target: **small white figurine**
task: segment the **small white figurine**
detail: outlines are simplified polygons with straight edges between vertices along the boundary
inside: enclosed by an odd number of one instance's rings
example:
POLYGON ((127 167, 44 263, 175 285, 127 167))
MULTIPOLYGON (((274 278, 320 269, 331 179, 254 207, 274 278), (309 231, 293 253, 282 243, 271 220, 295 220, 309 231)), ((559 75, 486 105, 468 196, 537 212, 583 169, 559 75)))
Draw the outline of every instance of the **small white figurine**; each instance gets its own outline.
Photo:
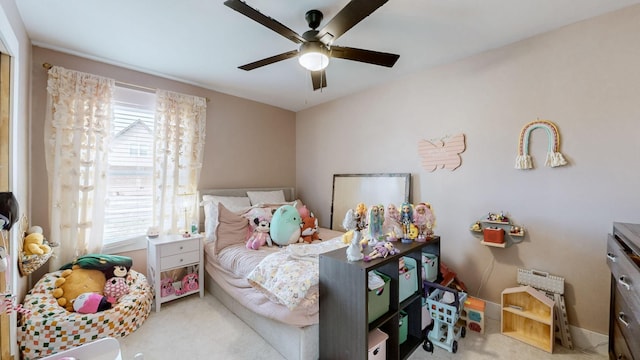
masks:
POLYGON ((362 238, 361 230, 361 222, 360 213, 350 208, 347 212, 343 221, 343 227, 348 231, 353 231, 353 236, 349 245, 346 250, 347 260, 350 261, 357 261, 362 260, 364 256, 362 252, 362 248, 360 242, 362 238))

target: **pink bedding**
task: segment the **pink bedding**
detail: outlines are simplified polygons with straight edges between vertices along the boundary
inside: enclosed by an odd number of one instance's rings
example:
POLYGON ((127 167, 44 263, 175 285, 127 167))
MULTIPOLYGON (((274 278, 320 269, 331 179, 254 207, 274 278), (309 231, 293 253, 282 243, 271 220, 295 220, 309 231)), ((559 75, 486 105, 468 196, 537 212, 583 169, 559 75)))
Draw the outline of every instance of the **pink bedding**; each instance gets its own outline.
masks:
MULTIPOLYGON (((208 274, 230 295, 247 308, 254 310, 259 315, 292 325, 302 327, 318 323, 318 287, 316 283, 309 286, 305 296, 296 304, 280 301, 272 296, 269 291, 274 289, 261 289, 261 286, 252 286, 247 279, 258 266, 263 264, 263 259, 272 253, 271 259, 284 251, 292 251, 297 254, 301 252, 327 251, 340 246, 345 246, 341 240, 342 232, 320 228, 320 236, 323 241, 316 248, 312 245, 289 245, 292 249, 273 247, 262 247, 258 250, 247 249, 244 244, 238 244, 225 247, 214 256, 214 242, 205 244, 205 268, 208 274)), ((317 261, 314 265, 317 269, 317 261)))

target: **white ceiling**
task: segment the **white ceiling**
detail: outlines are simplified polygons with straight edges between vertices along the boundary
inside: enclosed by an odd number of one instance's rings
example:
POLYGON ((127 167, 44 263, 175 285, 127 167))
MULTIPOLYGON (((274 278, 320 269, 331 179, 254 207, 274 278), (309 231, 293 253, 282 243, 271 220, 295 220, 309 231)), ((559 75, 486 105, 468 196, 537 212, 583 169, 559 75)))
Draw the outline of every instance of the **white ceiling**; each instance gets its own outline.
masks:
MULTIPOLYGON (((29 36, 36 45, 182 81, 218 91, 297 111, 402 77, 423 69, 450 62, 569 24, 638 3, 638 0, 391 0, 335 41, 335 45, 400 54, 400 58, 393 68, 384 67, 340 59, 333 59, 326 70, 328 87, 314 92, 309 74, 293 58, 250 71, 239 70, 238 66, 298 48, 297 44, 223 5, 223 0, 15 0, 29 36)), ((309 29, 303 15, 308 9, 319 9, 325 14, 320 28, 347 4, 348 0, 246 0, 247 4, 300 34, 309 29)))

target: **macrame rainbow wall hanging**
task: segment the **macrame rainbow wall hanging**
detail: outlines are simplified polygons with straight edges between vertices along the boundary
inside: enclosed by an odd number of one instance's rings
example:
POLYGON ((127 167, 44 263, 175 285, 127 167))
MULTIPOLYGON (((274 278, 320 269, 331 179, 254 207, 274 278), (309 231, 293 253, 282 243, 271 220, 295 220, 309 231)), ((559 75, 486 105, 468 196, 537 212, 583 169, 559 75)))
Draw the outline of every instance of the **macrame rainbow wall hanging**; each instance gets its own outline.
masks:
POLYGON ((518 153, 515 166, 516 169, 529 169, 533 168, 531 157, 529 154, 529 141, 530 133, 535 129, 540 128, 545 129, 549 140, 545 166, 556 167, 568 164, 559 150, 560 146, 560 136, 557 128, 554 123, 546 120, 537 120, 529 123, 524 126, 520 134, 518 153))

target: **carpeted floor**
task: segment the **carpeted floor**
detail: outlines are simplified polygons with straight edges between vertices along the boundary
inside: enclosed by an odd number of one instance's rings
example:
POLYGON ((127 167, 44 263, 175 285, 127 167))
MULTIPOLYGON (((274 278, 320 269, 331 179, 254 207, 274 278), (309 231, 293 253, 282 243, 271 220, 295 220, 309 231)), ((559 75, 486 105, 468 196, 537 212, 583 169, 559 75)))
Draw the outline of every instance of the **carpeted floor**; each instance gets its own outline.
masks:
MULTIPOLYGON (((205 297, 191 296, 163 304, 160 312, 153 311, 147 320, 137 331, 125 338, 120 339, 123 360, 132 360, 137 353, 142 353, 145 360, 185 359, 196 360, 224 359, 255 360, 263 359, 280 360, 285 359, 241 320, 236 317, 210 294, 206 293, 205 297)), ((426 352, 420 347, 410 356, 408 360, 431 360, 454 359, 480 360, 489 359, 528 360, 556 359, 569 360, 578 359, 603 360, 609 358, 605 355, 597 354, 593 351, 571 351, 556 343, 553 355, 500 334, 498 321, 488 319, 486 334, 468 332, 466 337, 460 340, 457 354, 452 354, 436 346, 433 354, 426 352)))

